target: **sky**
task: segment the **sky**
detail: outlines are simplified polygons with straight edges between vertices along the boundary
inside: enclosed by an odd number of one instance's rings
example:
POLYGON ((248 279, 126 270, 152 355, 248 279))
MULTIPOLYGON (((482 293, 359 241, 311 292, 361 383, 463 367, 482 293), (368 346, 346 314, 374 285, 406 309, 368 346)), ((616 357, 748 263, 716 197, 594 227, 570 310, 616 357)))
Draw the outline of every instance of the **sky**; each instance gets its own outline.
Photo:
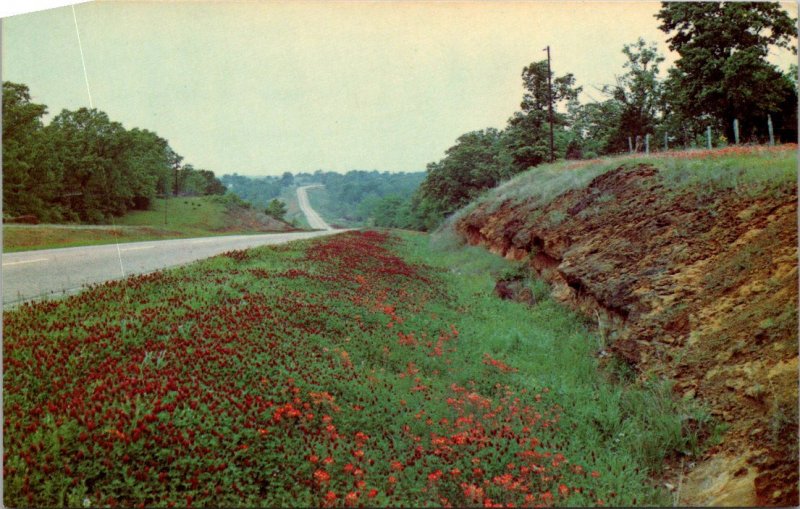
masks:
MULTIPOLYGON (((27 84, 34 102, 48 105, 48 119, 62 110, 89 106, 90 93, 93 105, 127 128, 146 128, 165 138, 186 163, 216 172, 256 176, 323 169, 344 172, 353 169, 391 171, 423 171, 427 163, 439 160, 461 134, 489 127, 502 128, 520 105, 523 92, 520 70, 531 62, 546 58, 545 47, 551 46, 553 71, 557 76, 571 71, 584 89, 583 102, 605 98, 598 90, 623 72, 622 46, 641 38, 656 42, 667 58, 664 69, 675 60, 654 17, 660 6, 659 2, 555 1, 241 1, 232 2, 108 1, 83 3, 66 7, 4 17, 2 24, 2 80, 27 84), (76 29, 76 19, 85 60, 85 76, 76 29)), ((797 57, 777 52, 772 59, 784 69, 797 57)), ((794 18, 798 15, 795 3, 784 4, 794 18)))

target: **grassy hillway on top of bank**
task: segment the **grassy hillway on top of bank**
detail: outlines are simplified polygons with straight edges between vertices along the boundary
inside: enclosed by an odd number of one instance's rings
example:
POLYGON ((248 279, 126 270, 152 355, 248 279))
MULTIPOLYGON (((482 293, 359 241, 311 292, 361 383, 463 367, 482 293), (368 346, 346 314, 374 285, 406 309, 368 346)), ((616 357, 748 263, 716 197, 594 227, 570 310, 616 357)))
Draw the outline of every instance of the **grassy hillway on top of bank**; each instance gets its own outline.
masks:
POLYGON ((451 227, 472 244, 482 244, 493 252, 522 262, 553 285, 555 297, 594 321, 601 333, 603 349, 628 363, 642 379, 658 378, 673 381, 675 393, 690 401, 700 401, 729 428, 722 442, 686 473, 682 487, 687 505, 798 505, 798 371, 797 144, 772 147, 739 146, 716 150, 676 152, 590 161, 567 161, 535 168, 484 194, 452 219, 451 227))
POLYGON ((275 219, 248 206, 233 195, 200 197, 179 197, 166 200, 159 198, 154 200, 150 210, 132 211, 116 219, 113 225, 51 225, 3 224, 3 252, 11 252, 79 246, 170 239, 253 233, 284 232, 296 230, 292 225, 275 219))
POLYGON ((4 504, 11 506, 331 506, 672 505, 675 497, 650 481, 668 459, 701 451, 699 436, 714 431, 707 414, 695 405, 673 399, 668 385, 656 382, 640 386, 626 385, 623 372, 597 370, 597 338, 580 318, 549 298, 543 285, 529 280, 534 301, 527 305, 494 297, 495 279, 518 273, 521 267, 475 248, 431 247, 428 235, 347 232, 324 239, 226 253, 185 267, 108 283, 63 300, 25 305, 4 315, 4 504))

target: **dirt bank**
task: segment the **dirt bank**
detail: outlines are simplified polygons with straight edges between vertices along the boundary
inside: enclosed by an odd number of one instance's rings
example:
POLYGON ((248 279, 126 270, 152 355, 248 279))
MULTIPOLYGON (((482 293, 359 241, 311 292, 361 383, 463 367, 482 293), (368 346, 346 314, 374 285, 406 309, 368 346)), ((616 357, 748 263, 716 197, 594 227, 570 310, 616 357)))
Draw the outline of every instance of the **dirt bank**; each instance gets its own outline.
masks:
POLYGON ((732 189, 717 193, 666 188, 657 168, 641 163, 603 173, 583 188, 569 191, 544 206, 522 200, 484 203, 456 223, 456 230, 472 244, 480 244, 505 257, 527 261, 533 269, 552 284, 555 296, 595 319, 608 350, 629 362, 642 375, 673 378, 678 396, 700 399, 729 428, 721 444, 708 451, 704 459, 685 458, 680 505, 798 505, 798 479, 798 355, 797 184, 788 192, 746 193, 732 189))

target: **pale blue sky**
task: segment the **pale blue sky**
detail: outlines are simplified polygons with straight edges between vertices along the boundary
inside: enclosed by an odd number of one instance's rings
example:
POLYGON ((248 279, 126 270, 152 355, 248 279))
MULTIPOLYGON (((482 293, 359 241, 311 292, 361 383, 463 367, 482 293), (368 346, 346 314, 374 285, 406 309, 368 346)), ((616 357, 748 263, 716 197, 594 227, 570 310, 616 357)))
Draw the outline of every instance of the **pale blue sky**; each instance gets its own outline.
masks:
MULTIPOLYGON (((596 89, 622 72, 622 46, 640 37, 657 42, 666 54, 666 35, 657 29, 658 2, 258 2, 103 2, 75 6, 94 105, 125 125, 157 131, 189 163, 221 174, 234 172, 250 175, 278 174, 284 171, 371 169, 418 172, 443 155, 461 133, 488 127, 502 128, 519 105, 522 94, 520 70, 530 62, 544 58, 543 47, 552 46, 554 73, 572 72, 592 98, 603 98, 596 89)), ((52 114, 89 105, 71 7, 65 7, 3 19, 2 79, 28 84, 34 100, 48 105, 52 114)), ((782 68, 796 59, 791 55, 775 55, 782 68)), ((793 16, 798 14, 793 3, 786 4, 793 16)))

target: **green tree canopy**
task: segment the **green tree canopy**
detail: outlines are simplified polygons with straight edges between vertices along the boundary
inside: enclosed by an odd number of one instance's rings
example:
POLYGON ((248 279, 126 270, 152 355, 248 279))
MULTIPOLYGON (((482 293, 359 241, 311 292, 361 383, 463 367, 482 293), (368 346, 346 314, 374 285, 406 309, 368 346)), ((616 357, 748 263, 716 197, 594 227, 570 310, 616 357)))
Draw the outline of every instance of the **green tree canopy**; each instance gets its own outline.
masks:
POLYGON ((272 199, 269 203, 265 211, 266 214, 274 218, 279 220, 283 220, 287 212, 287 208, 286 204, 282 201, 277 199, 272 199))
POLYGON ((133 189, 145 186, 147 182, 134 180, 147 179, 145 174, 130 175, 126 157, 133 143, 120 123, 111 121, 105 113, 96 109, 81 108, 76 111, 64 110, 56 116, 46 130, 58 156, 57 161, 63 173, 63 199, 81 221, 100 222, 110 215, 120 215, 132 206, 134 197, 133 189))
MULTIPOLYGON (((11 216, 32 214, 45 221, 71 221, 100 222, 134 209, 148 208, 156 194, 166 194, 175 184, 175 171, 183 158, 175 153, 166 141, 150 131, 136 128, 127 131, 120 123, 111 120, 106 113, 96 109, 81 108, 75 111, 63 110, 45 127, 42 118, 47 111, 45 106, 31 102, 30 92, 25 85, 8 82, 3 82, 3 197, 4 213, 11 216)), ((193 194, 224 194, 226 187, 209 170, 194 170, 188 165, 177 175, 179 180, 190 181, 193 194)))
POLYGON ((428 165, 426 178, 419 189, 422 195, 432 201, 443 214, 447 214, 466 204, 485 189, 495 186, 500 180, 509 176, 512 169, 504 147, 502 133, 496 129, 490 128, 484 130, 467 133, 459 137, 455 145, 446 151, 446 157, 440 161, 428 165))
POLYGON ((623 67, 628 71, 617 78, 615 86, 605 86, 603 90, 621 105, 617 120, 618 124, 605 149, 606 152, 621 152, 627 149, 627 137, 636 138, 655 133, 662 106, 662 85, 658 78, 659 66, 665 59, 658 51, 655 43, 647 43, 640 37, 635 44, 626 44, 622 50, 627 59, 623 67))
POLYGON ((32 103, 28 86, 10 82, 3 82, 2 122, 3 178, 3 199, 4 213, 11 216, 24 215, 35 215, 45 220, 60 220, 60 210, 51 205, 59 191, 61 177, 58 169, 52 163, 53 155, 44 138, 42 117, 47 113, 46 105, 32 103))
POLYGON ((796 104, 796 92, 784 74, 766 60, 771 45, 796 50, 792 45, 796 36, 795 22, 777 2, 664 2, 656 17, 661 20, 660 30, 672 35, 668 39, 670 49, 678 52, 680 57, 669 74, 669 93, 678 113, 685 118, 705 117, 723 128, 728 138, 732 140, 732 121, 738 119, 744 132, 763 136, 768 112, 779 117, 787 102, 796 104))
MULTIPOLYGON (((521 105, 521 111, 516 112, 509 120, 505 131, 504 142, 510 156, 514 173, 520 172, 549 160, 549 107, 550 93, 548 86, 548 75, 547 60, 532 63, 523 69, 522 78, 525 91, 521 105)), ((558 111, 559 106, 566 106, 576 101, 582 87, 575 87, 575 77, 570 73, 552 79, 552 97, 554 109, 554 126, 561 131, 568 124, 566 116, 558 111)), ((567 147, 561 146, 560 152, 564 152, 567 147)))

